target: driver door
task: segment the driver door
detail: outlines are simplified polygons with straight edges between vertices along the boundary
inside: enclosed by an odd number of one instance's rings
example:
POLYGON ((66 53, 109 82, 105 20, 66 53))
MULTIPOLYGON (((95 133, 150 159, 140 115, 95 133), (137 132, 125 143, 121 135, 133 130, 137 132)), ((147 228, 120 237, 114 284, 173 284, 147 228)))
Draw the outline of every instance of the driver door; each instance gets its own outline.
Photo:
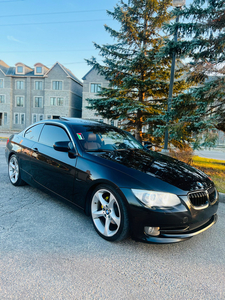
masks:
POLYGON ((64 152, 56 151, 53 147, 54 143, 61 141, 70 143, 71 141, 68 134, 66 130, 62 127, 50 124, 45 124, 40 136, 39 141, 34 144, 32 148, 32 155, 31 166, 33 178, 38 184, 64 198, 68 200, 72 201, 74 197, 75 166, 76 166, 77 159, 75 155, 71 157, 68 152, 64 152))

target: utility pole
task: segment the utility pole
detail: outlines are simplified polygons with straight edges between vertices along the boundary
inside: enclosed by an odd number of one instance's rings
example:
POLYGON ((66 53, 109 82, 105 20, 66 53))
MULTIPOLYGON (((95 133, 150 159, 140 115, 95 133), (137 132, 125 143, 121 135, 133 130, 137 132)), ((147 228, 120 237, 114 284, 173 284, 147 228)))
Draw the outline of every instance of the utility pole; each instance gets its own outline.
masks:
MULTIPOLYGON (((168 99, 167 112, 169 114, 171 110, 173 93, 174 78, 175 72, 175 67, 176 55, 175 51, 173 52, 171 68, 170 82, 168 99)), ((169 152, 168 147, 169 135, 168 128, 169 120, 169 116, 167 119, 167 124, 165 132, 164 149, 163 148, 162 152, 169 152)), ((172 4, 173 6, 181 9, 181 8, 184 4, 185 6, 186 0, 173 0, 172 4)), ((176 43, 178 39, 178 29, 177 27, 174 36, 174 42, 176 43)), ((179 21, 179 16, 177 16, 176 19, 176 23, 180 22, 179 21)))

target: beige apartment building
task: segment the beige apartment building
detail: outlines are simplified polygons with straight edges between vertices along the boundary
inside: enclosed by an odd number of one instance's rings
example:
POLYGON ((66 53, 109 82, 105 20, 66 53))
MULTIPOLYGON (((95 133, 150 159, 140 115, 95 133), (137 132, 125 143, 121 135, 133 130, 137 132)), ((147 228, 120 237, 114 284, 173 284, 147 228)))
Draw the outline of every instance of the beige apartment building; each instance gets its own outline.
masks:
POLYGON ((44 119, 58 118, 59 116, 76 117, 81 117, 82 101, 82 94, 83 86, 82 82, 77 79, 73 73, 58 62, 50 68, 47 67, 40 63, 35 64, 32 68, 22 63, 18 63, 13 67, 8 66, 6 63, 0 60, 0 131, 13 130, 18 131, 37 121, 44 119))

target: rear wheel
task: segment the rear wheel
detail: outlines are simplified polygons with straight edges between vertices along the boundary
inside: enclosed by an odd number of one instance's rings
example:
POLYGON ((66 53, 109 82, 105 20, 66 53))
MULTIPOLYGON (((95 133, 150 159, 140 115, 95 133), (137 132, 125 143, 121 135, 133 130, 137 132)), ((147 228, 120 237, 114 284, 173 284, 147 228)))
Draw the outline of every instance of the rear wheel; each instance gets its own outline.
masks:
POLYGON ((91 215, 92 219, 95 229, 100 236, 109 241, 119 241, 124 239, 128 236, 129 228, 129 224, 128 213, 126 207, 122 198, 114 189, 109 186, 103 185, 105 186, 100 186, 96 188, 92 195, 91 204, 91 215))
POLYGON ((15 186, 20 186, 25 184, 25 183, 21 178, 21 176, 19 164, 17 157, 14 153, 10 158, 9 160, 8 167, 8 171, 10 182, 15 186))

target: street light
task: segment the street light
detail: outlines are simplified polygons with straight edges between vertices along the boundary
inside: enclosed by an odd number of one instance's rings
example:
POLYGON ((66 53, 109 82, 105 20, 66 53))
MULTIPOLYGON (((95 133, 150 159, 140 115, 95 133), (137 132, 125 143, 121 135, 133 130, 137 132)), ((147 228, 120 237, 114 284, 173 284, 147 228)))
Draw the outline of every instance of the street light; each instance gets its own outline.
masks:
MULTIPOLYGON (((175 65, 176 55, 175 51, 173 52, 171 68, 170 83, 169 90, 168 103, 167 112, 169 113, 171 109, 172 98, 173 94, 174 77, 175 71, 175 65)), ((167 125, 165 133, 164 150, 163 148, 162 152, 168 152, 168 140, 169 136, 168 129, 169 118, 167 118, 167 125)), ((172 3, 173 6, 179 8, 186 4, 186 0, 173 0, 172 3)), ((177 27, 174 36, 174 42, 177 42, 178 38, 178 29, 177 27)), ((176 24, 179 20, 179 16, 177 16, 176 19, 176 24)))

